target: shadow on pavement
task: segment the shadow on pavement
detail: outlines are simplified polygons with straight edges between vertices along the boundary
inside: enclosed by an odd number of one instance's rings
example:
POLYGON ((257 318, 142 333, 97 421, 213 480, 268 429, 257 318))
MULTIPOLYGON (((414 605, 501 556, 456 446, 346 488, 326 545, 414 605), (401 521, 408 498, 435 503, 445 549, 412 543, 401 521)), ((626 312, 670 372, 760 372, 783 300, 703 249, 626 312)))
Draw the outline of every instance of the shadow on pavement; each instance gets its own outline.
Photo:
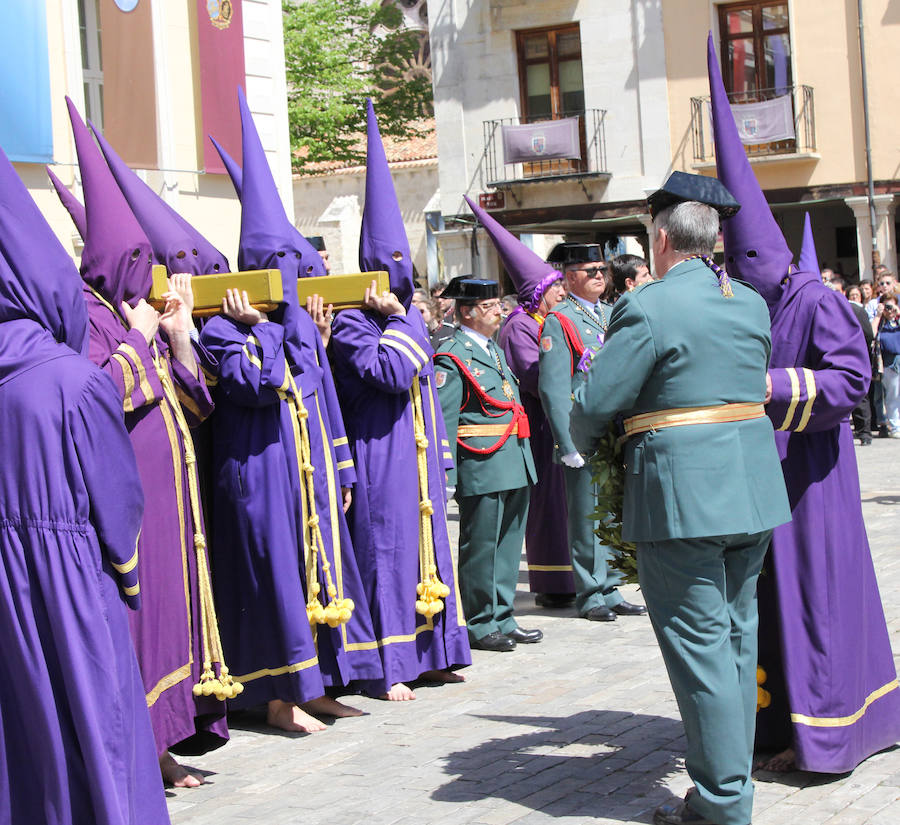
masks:
POLYGON ((444 770, 455 777, 432 793, 431 798, 439 801, 470 802, 501 798, 550 816, 601 817, 624 821, 651 821, 654 808, 673 795, 665 780, 677 774, 684 778, 681 756, 684 746, 682 722, 670 718, 606 710, 593 710, 560 717, 473 716, 532 729, 527 732, 489 740, 472 748, 448 754, 444 760, 444 770))

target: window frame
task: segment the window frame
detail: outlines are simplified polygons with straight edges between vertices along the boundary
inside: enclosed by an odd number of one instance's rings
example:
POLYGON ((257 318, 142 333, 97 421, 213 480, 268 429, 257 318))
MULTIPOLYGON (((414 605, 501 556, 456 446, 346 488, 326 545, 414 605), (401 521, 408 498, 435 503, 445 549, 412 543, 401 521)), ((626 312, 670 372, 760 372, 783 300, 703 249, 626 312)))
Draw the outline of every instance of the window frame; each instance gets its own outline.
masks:
POLYGON ((791 48, 790 57, 791 81, 789 85, 794 87, 793 54, 793 39, 791 35, 790 10, 789 0, 743 0, 739 2, 721 3, 717 5, 719 32, 720 59, 723 82, 729 95, 741 94, 748 98, 748 102, 759 95, 755 94, 767 89, 765 74, 765 37, 782 34, 787 36, 791 48), (732 60, 729 60, 729 44, 738 40, 752 40, 755 59, 755 92, 735 92, 732 60), (788 7, 788 21, 786 26, 777 28, 764 29, 762 23, 762 12, 765 7, 780 5, 788 7), (729 33, 727 23, 727 13, 743 10, 752 10, 752 33, 729 33))
MULTIPOLYGON (((528 111, 527 67, 531 65, 549 64, 550 76, 551 117, 540 116, 540 120, 548 119, 552 120, 579 115, 583 116, 585 109, 584 105, 579 111, 568 112, 562 109, 559 70, 559 59, 556 41, 558 34, 578 34, 578 50, 577 57, 582 69, 582 88, 584 88, 583 79, 583 58, 582 41, 580 35, 580 22, 575 22, 516 31, 516 53, 519 79, 521 123, 535 123, 528 111), (545 33, 548 39, 548 56, 544 58, 533 58, 529 60, 525 55, 525 38, 545 33)), ((575 59, 575 55, 566 55, 566 60, 575 59)))
POLYGON ((100 24, 100 11, 99 0, 78 0, 79 45, 81 49, 82 78, 85 96, 85 116, 103 133, 103 87, 104 77, 102 63, 102 36, 100 24), (83 31, 85 40, 80 39, 83 31))

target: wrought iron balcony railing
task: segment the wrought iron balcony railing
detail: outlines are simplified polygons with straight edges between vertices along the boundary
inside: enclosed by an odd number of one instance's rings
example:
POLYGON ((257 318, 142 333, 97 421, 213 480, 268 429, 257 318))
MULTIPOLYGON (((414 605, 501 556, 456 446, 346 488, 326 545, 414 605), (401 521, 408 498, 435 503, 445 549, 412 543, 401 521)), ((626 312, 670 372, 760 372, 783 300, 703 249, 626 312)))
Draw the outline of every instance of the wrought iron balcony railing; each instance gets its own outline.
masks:
POLYGON ((486 188, 505 188, 512 184, 554 180, 577 179, 586 177, 608 175, 606 167, 605 110, 597 109, 588 109, 562 113, 557 117, 551 118, 544 117, 530 119, 516 117, 484 121, 484 179, 486 188), (577 118, 577 149, 570 153, 578 157, 544 159, 540 158, 541 140, 539 124, 567 118, 577 118), (535 123, 535 151, 533 159, 509 159, 504 155, 503 127, 522 126, 535 123))
MULTIPOLYGON (((728 94, 730 104, 760 103, 790 95, 793 113, 794 137, 755 144, 744 143, 748 156, 755 157, 812 153, 816 151, 815 115, 813 89, 807 85, 796 85, 787 87, 760 89, 752 91, 728 94)), ((691 125, 694 159, 698 163, 709 163, 715 160, 710 102, 710 97, 691 97, 691 125)))

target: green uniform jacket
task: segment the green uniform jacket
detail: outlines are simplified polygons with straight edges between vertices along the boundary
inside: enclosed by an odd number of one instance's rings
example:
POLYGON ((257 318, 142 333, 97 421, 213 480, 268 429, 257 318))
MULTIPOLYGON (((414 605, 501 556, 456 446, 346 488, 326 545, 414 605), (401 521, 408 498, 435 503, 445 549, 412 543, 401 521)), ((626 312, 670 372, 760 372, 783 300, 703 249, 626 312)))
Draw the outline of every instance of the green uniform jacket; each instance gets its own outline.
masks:
MULTIPOLYGON (((722 296, 715 275, 699 260, 688 260, 673 267, 661 281, 651 282, 622 297, 615 306, 605 345, 595 357, 585 381, 576 389, 570 427, 574 442, 584 454, 589 454, 596 439, 605 434, 609 420, 619 411, 626 416, 675 408, 764 401, 767 365, 771 347, 769 316, 765 302, 755 291, 733 280, 734 298, 722 296)), ((752 420, 665 428, 630 437, 625 448, 626 472, 623 539, 637 542, 759 532, 790 521, 790 512, 771 422, 766 416, 752 420)))
POLYGON ((557 305, 546 317, 540 336, 539 371, 539 394, 554 437, 553 461, 560 464, 560 457, 575 452, 576 448, 569 431, 569 422, 573 399, 573 389, 581 380, 581 373, 576 372, 573 379, 573 367, 578 364, 579 356, 570 349, 561 325, 555 314, 563 315, 573 323, 586 349, 599 350, 601 345, 599 336, 605 335, 613 307, 602 303, 601 310, 606 315, 599 315, 586 310, 575 298, 569 297, 557 305))
MULTIPOLYGON (((495 348, 505 375, 498 370, 496 361, 462 330, 457 330, 452 338, 441 343, 435 358, 435 379, 455 469, 448 472, 448 486, 457 486, 457 495, 461 497, 516 489, 535 483, 536 475, 529 440, 511 436, 499 450, 489 455, 478 455, 460 448, 457 442, 458 427, 462 424, 509 424, 512 418, 511 411, 499 417, 485 417, 474 394, 470 395, 462 410, 465 382, 455 363, 440 353, 449 352, 461 359, 490 397, 507 401, 503 391, 504 378, 513 389, 516 403, 520 403, 516 379, 507 364, 501 349, 495 348)), ((498 440, 496 436, 466 438, 466 444, 481 449, 491 446, 498 440)))

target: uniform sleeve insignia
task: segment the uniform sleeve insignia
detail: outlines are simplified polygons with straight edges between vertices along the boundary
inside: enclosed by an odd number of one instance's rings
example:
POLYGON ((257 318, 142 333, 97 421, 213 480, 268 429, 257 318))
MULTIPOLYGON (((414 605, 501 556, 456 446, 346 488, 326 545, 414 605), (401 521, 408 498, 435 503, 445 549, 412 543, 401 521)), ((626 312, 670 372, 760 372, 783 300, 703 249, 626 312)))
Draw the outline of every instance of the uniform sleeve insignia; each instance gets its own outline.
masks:
POLYGON ((551 351, 552 347, 553 341, 551 337, 547 336, 542 338, 540 342, 541 350, 545 352, 551 351))
POLYGON ((445 385, 447 377, 447 372, 438 370, 435 373, 435 383, 437 388, 441 388, 445 385))

